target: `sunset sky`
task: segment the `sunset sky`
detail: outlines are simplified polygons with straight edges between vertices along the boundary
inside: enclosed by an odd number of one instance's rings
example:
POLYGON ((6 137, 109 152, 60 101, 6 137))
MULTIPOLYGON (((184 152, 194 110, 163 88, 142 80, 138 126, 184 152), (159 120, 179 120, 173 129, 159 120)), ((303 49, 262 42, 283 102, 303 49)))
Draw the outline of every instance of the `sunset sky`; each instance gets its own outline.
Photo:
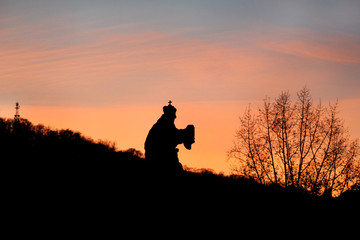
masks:
POLYGON ((196 129, 196 141, 191 152, 180 146, 180 161, 186 166, 200 168, 211 168, 217 171, 229 171, 226 153, 231 147, 239 117, 250 103, 255 107, 267 96, 274 98, 283 90, 287 90, 295 97, 297 91, 306 86, 310 88, 314 100, 321 100, 325 104, 339 100, 341 115, 353 138, 360 138, 360 1, 352 0, 333 1, 329 0, 287 1, 273 0, 253 1, 237 0, 184 0, 180 1, 136 0, 123 1, 119 0, 0 0, 0 117, 12 118, 14 114, 15 101, 20 101, 20 115, 36 124, 40 123, 53 128, 70 128, 94 139, 104 139, 116 142, 118 149, 136 148, 144 153, 143 146, 147 133, 162 113, 162 108, 171 99, 178 110, 175 123, 178 128, 185 128, 187 124, 194 124, 196 129))

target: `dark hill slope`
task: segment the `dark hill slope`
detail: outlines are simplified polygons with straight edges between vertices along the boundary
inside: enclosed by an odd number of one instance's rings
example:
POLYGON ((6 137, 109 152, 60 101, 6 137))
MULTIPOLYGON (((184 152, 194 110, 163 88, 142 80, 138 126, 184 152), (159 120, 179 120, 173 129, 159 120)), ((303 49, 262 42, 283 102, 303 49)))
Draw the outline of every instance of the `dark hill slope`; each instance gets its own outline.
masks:
MULTIPOLYGON (((175 176, 168 173, 155 169, 141 157, 141 153, 133 149, 126 151, 115 151, 114 146, 84 137, 79 133, 68 130, 52 130, 39 125, 35 126, 25 119, 15 120, 0 119, 0 130, 1 170, 5 185, 6 195, 9 200, 21 205, 24 201, 28 204, 41 202, 45 204, 64 206, 77 204, 102 206, 118 206, 119 202, 127 201, 143 205, 152 201, 168 203, 183 203, 206 205, 237 206, 242 203, 252 203, 256 201, 267 202, 272 201, 317 200, 324 199, 312 196, 300 189, 285 188, 278 186, 264 186, 252 180, 236 176, 226 176, 205 170, 196 172, 186 171, 175 176)), ((348 193, 345 198, 355 198, 357 191, 352 194, 348 193)))

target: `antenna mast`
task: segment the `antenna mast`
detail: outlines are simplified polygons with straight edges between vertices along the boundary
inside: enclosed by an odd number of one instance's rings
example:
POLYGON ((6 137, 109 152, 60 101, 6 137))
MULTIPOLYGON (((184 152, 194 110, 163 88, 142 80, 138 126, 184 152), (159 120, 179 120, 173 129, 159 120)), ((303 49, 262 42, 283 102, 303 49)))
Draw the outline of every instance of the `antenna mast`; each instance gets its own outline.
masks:
POLYGON ((16 107, 15 105, 16 112, 14 116, 14 119, 19 119, 20 117, 19 111, 20 107, 19 102, 16 102, 16 107))

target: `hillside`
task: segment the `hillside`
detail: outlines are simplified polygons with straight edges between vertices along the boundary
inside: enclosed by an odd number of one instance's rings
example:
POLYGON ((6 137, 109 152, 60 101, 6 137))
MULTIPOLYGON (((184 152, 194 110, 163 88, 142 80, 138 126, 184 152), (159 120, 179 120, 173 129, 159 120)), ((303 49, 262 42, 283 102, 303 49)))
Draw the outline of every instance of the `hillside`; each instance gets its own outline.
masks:
MULTIPOLYGON (((230 204, 238 204, 242 202, 250 202, 254 200, 313 200, 330 199, 313 196, 300 189, 284 188, 276 185, 268 186, 262 185, 251 179, 247 179, 240 176, 226 176, 214 173, 208 170, 187 170, 176 176, 163 172, 158 171, 145 161, 140 152, 133 149, 118 152, 112 144, 95 141, 71 130, 53 130, 40 125, 34 125, 26 119, 16 120, 0 118, 0 149, 2 153, 1 167, 6 184, 5 185, 9 192, 8 196, 16 196, 14 200, 42 197, 64 201, 80 199, 89 198, 102 203, 122 200, 132 197, 143 200, 173 196, 184 201, 230 204)), ((340 196, 346 199, 359 199, 359 188, 340 196)))

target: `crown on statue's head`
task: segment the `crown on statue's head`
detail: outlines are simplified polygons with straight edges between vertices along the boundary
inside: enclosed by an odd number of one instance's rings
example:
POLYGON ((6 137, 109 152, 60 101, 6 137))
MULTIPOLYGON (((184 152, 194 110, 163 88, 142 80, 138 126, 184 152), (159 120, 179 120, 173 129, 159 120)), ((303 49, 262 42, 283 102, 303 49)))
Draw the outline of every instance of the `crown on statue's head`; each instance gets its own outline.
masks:
POLYGON ((168 102, 169 104, 168 106, 164 106, 163 109, 164 114, 175 114, 177 110, 174 106, 171 105, 172 101, 171 100, 168 102))

